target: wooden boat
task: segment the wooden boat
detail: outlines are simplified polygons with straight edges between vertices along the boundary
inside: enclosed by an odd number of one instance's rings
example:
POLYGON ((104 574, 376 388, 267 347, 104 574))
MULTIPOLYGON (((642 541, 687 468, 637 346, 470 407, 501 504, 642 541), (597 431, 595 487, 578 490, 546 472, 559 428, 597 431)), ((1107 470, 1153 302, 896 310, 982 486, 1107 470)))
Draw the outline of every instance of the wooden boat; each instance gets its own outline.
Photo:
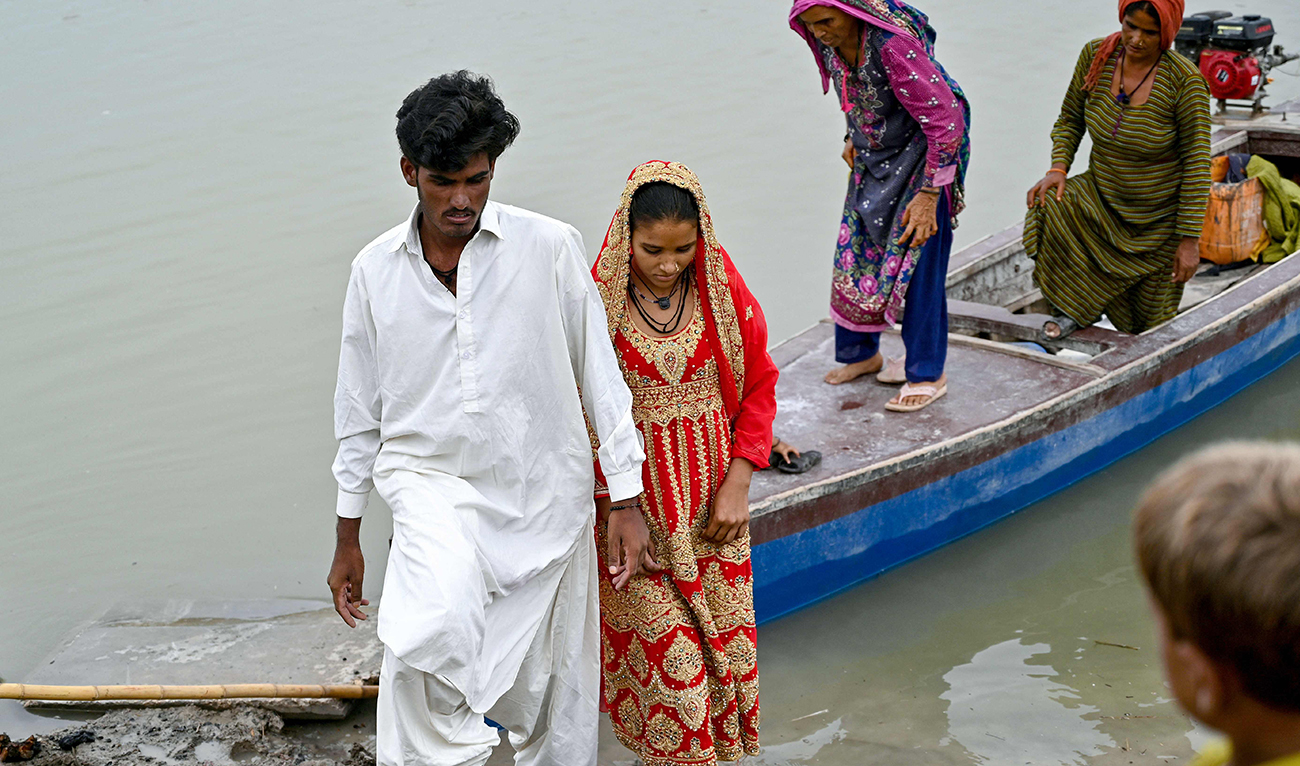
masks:
MULTIPOLYGON (((827 386, 821 378, 833 364, 833 326, 825 321, 780 344, 771 352, 781 370, 776 431, 789 442, 824 453, 823 463, 808 474, 793 476, 767 471, 756 475, 751 492, 755 598, 760 621, 770 620, 849 587, 1008 516, 1127 455, 1236 394, 1300 353, 1300 257, 1229 271, 1203 268, 1188 286, 1180 313, 1167 323, 1136 336, 1094 326, 1077 332, 1047 351, 1019 342, 1035 340, 1044 321, 1041 294, 1035 291, 1018 224, 954 254, 947 282, 950 312, 949 394, 917 414, 885 413, 883 405, 893 392, 870 377, 841 386, 827 386)), ((1216 128, 1213 152, 1246 152, 1267 156, 1288 173, 1300 170, 1300 121, 1285 122, 1286 108, 1274 117, 1216 128)), ((881 345, 887 355, 901 355, 901 338, 886 334, 881 345)))

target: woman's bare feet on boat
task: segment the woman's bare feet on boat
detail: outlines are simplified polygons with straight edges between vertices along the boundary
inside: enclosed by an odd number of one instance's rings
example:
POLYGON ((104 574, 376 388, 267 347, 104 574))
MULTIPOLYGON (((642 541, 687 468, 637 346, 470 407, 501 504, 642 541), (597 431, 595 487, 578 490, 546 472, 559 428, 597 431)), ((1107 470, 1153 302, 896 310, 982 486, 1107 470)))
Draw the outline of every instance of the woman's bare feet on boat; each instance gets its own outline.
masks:
POLYGON ((879 353, 864 361, 848 364, 830 371, 825 377, 825 382, 832 385, 838 385, 849 382, 864 375, 880 372, 884 364, 884 357, 879 353))
POLYGON ((885 405, 887 410, 898 412, 912 412, 922 409, 945 395, 947 390, 945 373, 936 381, 930 382, 906 383, 896 396, 885 405))
POLYGON ((1041 332, 1043 339, 1051 341, 1060 339, 1066 337, 1079 328, 1078 322, 1067 316, 1056 316, 1044 323, 1041 332))

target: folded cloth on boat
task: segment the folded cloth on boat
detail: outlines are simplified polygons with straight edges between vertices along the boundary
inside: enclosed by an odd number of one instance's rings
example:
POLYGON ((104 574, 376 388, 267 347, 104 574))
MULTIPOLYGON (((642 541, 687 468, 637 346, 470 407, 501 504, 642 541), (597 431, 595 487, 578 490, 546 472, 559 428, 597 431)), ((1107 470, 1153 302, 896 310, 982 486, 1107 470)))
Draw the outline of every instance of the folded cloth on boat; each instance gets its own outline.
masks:
POLYGON ((1247 169, 1253 155, 1246 153, 1235 153, 1227 155, 1228 167, 1226 178, 1226 182, 1231 183, 1239 183, 1245 181, 1250 176, 1247 169))
POLYGON ((1300 249, 1300 185, 1282 177, 1276 165, 1256 155, 1248 163, 1247 172, 1250 177, 1259 179, 1265 190, 1263 211, 1265 227, 1272 241, 1260 252, 1259 259, 1261 263, 1274 263, 1300 249))

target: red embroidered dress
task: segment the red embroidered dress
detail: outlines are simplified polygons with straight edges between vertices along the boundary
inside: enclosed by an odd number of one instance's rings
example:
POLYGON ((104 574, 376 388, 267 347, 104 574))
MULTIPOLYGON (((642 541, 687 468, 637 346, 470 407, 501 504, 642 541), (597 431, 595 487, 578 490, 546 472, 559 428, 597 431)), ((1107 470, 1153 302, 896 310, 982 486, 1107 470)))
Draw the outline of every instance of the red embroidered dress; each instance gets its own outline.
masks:
MULTIPOLYGON (((633 415, 645 443, 643 511, 665 572, 634 579, 622 593, 615 591, 606 572, 601 581, 603 695, 617 737, 648 766, 715 763, 758 753, 759 706, 756 638, 748 532, 730 544, 716 545, 701 538, 716 493, 736 456, 765 468, 770 447, 777 371, 766 351, 766 328, 762 313, 713 235, 699 183, 687 168, 671 163, 647 163, 634 172, 594 270, 609 316, 612 339, 633 398, 633 415), (630 238, 625 217, 635 188, 654 181, 669 181, 694 193, 701 210, 701 233, 695 264, 696 305, 688 326, 670 337, 651 337, 634 326, 626 301, 630 238)), ((604 524, 600 525, 600 551, 606 550, 604 524)))

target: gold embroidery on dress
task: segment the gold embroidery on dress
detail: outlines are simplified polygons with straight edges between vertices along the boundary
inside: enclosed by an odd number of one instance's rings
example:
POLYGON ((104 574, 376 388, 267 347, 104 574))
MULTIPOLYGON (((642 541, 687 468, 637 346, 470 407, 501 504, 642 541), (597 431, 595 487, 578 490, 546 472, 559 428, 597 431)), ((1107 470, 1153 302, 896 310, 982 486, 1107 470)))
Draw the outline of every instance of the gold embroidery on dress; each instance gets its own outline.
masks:
POLYGON ((625 314, 620 332, 644 359, 654 366, 668 385, 680 384, 689 361, 695 354, 704 333, 705 326, 702 314, 697 310, 685 329, 671 336, 659 337, 648 336, 636 327, 629 316, 625 314))
POLYGON ((618 709, 622 726, 627 729, 629 734, 635 738, 640 738, 642 730, 642 720, 639 708, 631 697, 627 697, 620 705, 618 709))
POLYGON ((731 660, 733 673, 739 678, 745 677, 756 667, 757 659, 756 647, 744 632, 738 632, 726 645, 726 649, 731 660))
POLYGON ((657 713, 650 720, 645 729, 645 738, 652 747, 664 753, 671 753, 680 748, 684 735, 680 725, 662 713, 657 713))
POLYGON ((683 634, 679 633, 665 654, 663 666, 665 672, 668 676, 681 683, 686 684, 695 680, 704 668, 702 655, 698 645, 683 634))

